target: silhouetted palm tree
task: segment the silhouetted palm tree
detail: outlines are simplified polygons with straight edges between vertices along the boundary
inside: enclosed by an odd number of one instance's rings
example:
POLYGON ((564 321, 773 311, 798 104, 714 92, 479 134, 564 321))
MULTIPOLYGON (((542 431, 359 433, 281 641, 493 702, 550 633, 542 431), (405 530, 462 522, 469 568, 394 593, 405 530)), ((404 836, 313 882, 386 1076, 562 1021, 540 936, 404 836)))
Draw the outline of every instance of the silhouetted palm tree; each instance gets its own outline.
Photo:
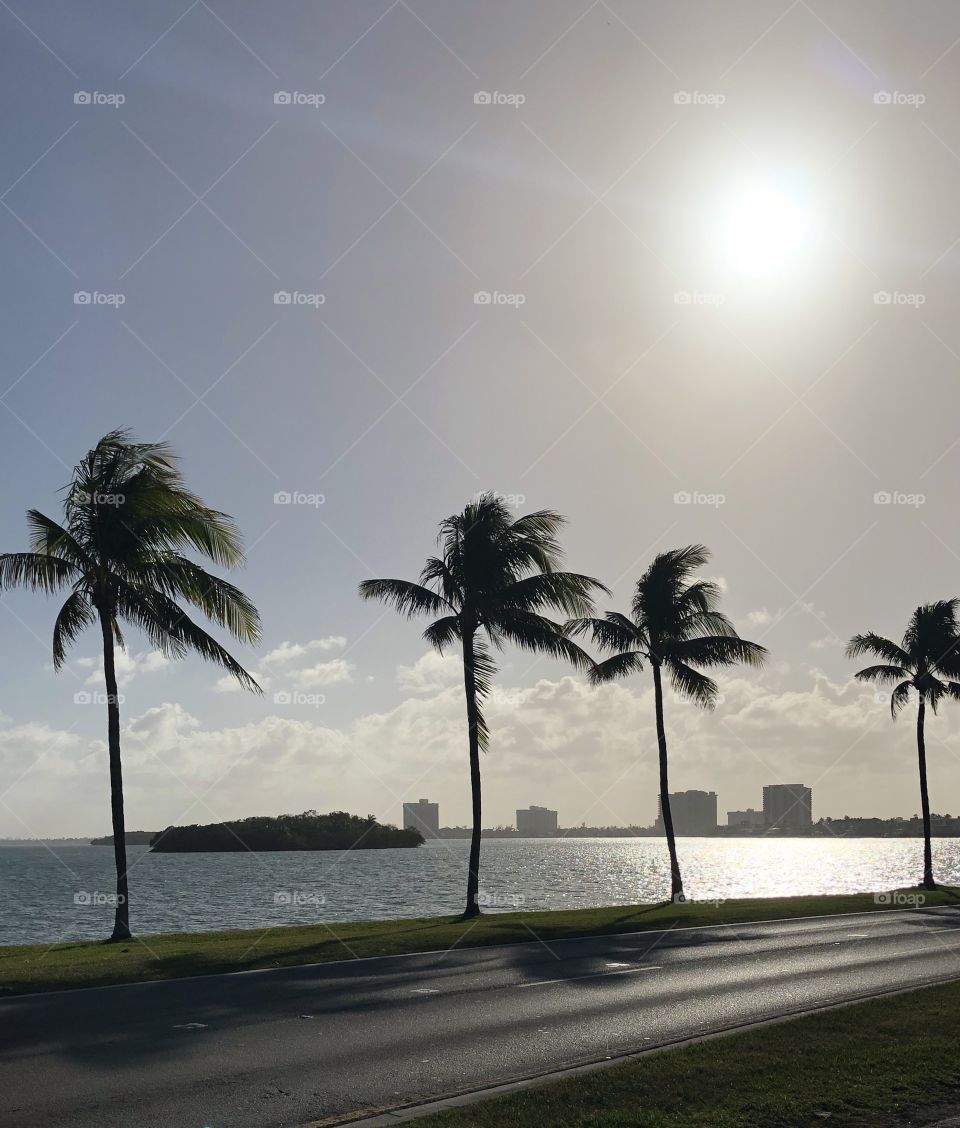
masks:
POLYGON ((63 526, 34 509, 27 512, 33 551, 0 555, 0 589, 22 586, 50 594, 65 589, 71 590, 56 619, 53 636, 54 668, 63 666, 67 647, 89 626, 98 623, 101 631, 107 704, 112 824, 117 875, 117 901, 112 941, 130 938, 121 760, 119 703, 115 663, 115 646, 123 647, 120 620, 139 628, 163 654, 179 657, 191 650, 227 669, 247 688, 260 691, 255 681, 217 641, 191 620, 175 600, 183 599, 244 643, 259 639, 259 615, 250 600, 233 585, 212 575, 180 553, 192 547, 218 565, 233 567, 243 560, 239 533, 231 517, 208 508, 185 487, 171 450, 165 443, 135 443, 124 430, 107 433, 76 467, 65 494, 63 526))
POLYGON ((541 511, 514 518, 506 505, 492 494, 483 494, 460 513, 441 521, 439 534, 440 556, 428 558, 417 583, 396 579, 367 580, 360 585, 360 597, 385 601, 407 616, 438 615, 422 636, 440 652, 459 644, 463 658, 472 799, 472 830, 465 917, 478 915, 481 809, 480 750, 488 747, 489 731, 480 705, 491 689, 496 668, 488 644, 500 650, 505 643, 567 659, 580 669, 593 665, 588 655, 563 634, 562 626, 539 613, 553 607, 568 615, 590 614, 594 590, 606 590, 600 582, 584 575, 556 570, 563 555, 556 535, 566 519, 553 511, 541 511))
POLYGON ((923 886, 928 889, 936 888, 932 863, 931 832, 924 735, 925 707, 928 701, 934 713, 944 698, 960 699, 960 684, 952 679, 960 677, 960 626, 956 620, 960 600, 950 599, 920 606, 914 611, 900 645, 874 633, 856 635, 850 640, 846 652, 851 659, 867 654, 881 659, 881 663, 859 671, 854 675, 858 680, 893 686, 890 703, 893 720, 908 701, 911 688, 918 694, 917 739, 921 802, 924 836, 924 863, 923 886))
POLYGON ((670 858, 672 899, 684 900, 669 797, 667 748, 664 724, 661 668, 668 670, 674 690, 705 708, 714 708, 718 689, 716 683, 694 667, 716 667, 742 663, 760 666, 767 652, 763 646, 740 639, 730 620, 717 609, 722 590, 712 581, 691 579, 694 572, 709 560, 709 551, 700 544, 658 554, 636 585, 630 616, 609 611, 603 619, 577 619, 566 626, 571 634, 589 632, 600 651, 614 655, 592 667, 588 675, 593 683, 607 682, 642 670, 645 660, 653 669, 657 739, 659 752, 660 805, 670 858))

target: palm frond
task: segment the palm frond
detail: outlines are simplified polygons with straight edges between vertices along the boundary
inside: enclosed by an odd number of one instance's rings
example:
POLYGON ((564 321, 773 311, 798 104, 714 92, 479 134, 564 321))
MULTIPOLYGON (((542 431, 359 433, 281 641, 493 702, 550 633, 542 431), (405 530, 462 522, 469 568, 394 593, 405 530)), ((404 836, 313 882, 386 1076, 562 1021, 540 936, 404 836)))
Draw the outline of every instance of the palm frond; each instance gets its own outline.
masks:
POLYGON ((712 679, 680 661, 669 660, 667 664, 671 677, 672 686, 679 695, 687 698, 704 708, 714 709, 719 688, 712 679))
POLYGON ((722 597, 722 589, 715 581, 707 580, 698 580, 689 584, 678 597, 677 603, 682 612, 705 614, 715 612, 717 605, 722 597))
POLYGON ((27 522, 31 532, 31 548, 36 554, 54 556, 72 563, 79 569, 84 569, 90 566, 89 558, 81 546, 68 530, 36 509, 29 509, 27 513, 27 522))
POLYGON ((438 652, 443 653, 445 649, 457 643, 461 637, 461 627, 459 617, 454 615, 448 615, 436 620, 429 625, 423 633, 423 638, 433 646, 438 652))
POLYGON ((53 636, 53 661, 55 669, 60 669, 64 663, 68 646, 78 638, 85 628, 96 622, 96 614, 85 592, 73 591, 63 605, 55 621, 53 636))
POLYGON ((911 669, 914 665, 910 655, 902 648, 895 643, 873 632, 862 634, 857 634, 850 639, 845 651, 846 657, 855 658, 865 655, 874 656, 889 664, 911 669))
POLYGON ((218 565, 229 568, 241 566, 244 562, 242 540, 236 523, 229 515, 198 505, 180 512, 174 512, 155 518, 153 522, 144 522, 135 532, 145 540, 150 532, 156 533, 150 540, 162 539, 162 543, 174 548, 193 548, 218 565))
POLYGON ((689 638, 701 635, 707 635, 733 637, 739 637, 736 629, 731 620, 724 614, 716 610, 710 611, 698 611, 688 614, 680 614, 675 621, 672 633, 678 638, 689 638))
POLYGON ((891 695, 890 707, 892 719, 895 721, 899 713, 905 706, 909 700, 909 696, 912 685, 912 681, 904 681, 895 687, 891 695))
POLYGON ((261 637, 259 613, 250 599, 238 588, 224 579, 212 575, 192 561, 175 553, 159 555, 156 560, 145 565, 139 572, 139 581, 157 588, 173 598, 182 598, 201 611, 210 619, 227 630, 237 639, 248 644, 257 643, 261 637))
POLYGON ((243 687, 258 693, 262 692, 257 682, 227 650, 188 616, 186 611, 161 591, 154 589, 139 589, 120 580, 117 586, 115 607, 117 615, 135 624, 164 655, 180 658, 191 652, 221 667, 236 678, 243 687))
POLYGON ((666 657, 673 661, 684 663, 693 663, 698 666, 715 667, 742 664, 757 667, 761 667, 768 653, 766 648, 758 644, 744 640, 737 636, 722 635, 718 636, 703 636, 667 642, 662 647, 666 657))
POLYGON ((535 611, 548 608, 556 608, 571 616, 588 616, 593 609, 593 594, 598 590, 610 594, 598 579, 572 572, 552 571, 534 574, 508 585, 498 593, 498 601, 508 606, 535 611))
POLYGON ((375 579, 362 582, 359 586, 360 598, 368 600, 378 600, 393 605, 398 612, 409 618, 423 614, 443 615, 455 609, 442 597, 423 585, 398 579, 375 579))
POLYGON ((494 678, 496 674, 496 663, 482 639, 474 638, 472 642, 472 659, 473 677, 476 694, 476 729, 479 749, 484 752, 488 751, 490 742, 490 730, 483 709, 483 702, 492 692, 494 678))
POLYGON ((419 583, 434 590, 438 589, 443 598, 453 606, 461 606, 463 594, 459 589, 447 562, 437 557, 433 556, 428 558, 420 574, 419 583))
POLYGON ((856 680, 864 682, 875 682, 882 685, 910 677, 910 672, 902 667, 894 665, 881 664, 864 668, 853 675, 856 680))
POLYGON ((32 552, 0 554, 0 589, 4 590, 16 587, 23 587, 48 593, 53 593, 70 584, 79 578, 79 570, 71 561, 55 556, 32 552))
POLYGON ((493 637, 500 636, 525 650, 545 654, 568 661, 577 669, 591 669, 594 660, 566 634, 562 625, 533 612, 504 607, 488 620, 493 637))
POLYGON ((613 681, 637 673, 642 672, 645 655, 637 651, 624 651, 593 665, 588 671, 588 680, 595 685, 613 681))
POLYGON ((575 637, 584 634, 589 634, 595 646, 607 653, 645 648, 648 641, 641 631, 625 616, 614 612, 609 612, 602 618, 589 617, 570 620, 564 627, 565 633, 575 637))

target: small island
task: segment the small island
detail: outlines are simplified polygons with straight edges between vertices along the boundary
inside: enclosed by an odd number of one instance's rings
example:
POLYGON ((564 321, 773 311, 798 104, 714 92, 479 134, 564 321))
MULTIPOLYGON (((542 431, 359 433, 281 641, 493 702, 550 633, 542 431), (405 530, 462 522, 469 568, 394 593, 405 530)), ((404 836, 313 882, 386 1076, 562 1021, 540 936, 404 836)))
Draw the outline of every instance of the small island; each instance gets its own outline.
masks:
POLYGON ((380 824, 372 814, 362 818, 339 810, 324 815, 311 810, 298 815, 258 816, 227 822, 166 828, 153 836, 150 843, 152 852, 225 852, 412 848, 424 844, 423 835, 416 829, 400 829, 394 826, 380 824))

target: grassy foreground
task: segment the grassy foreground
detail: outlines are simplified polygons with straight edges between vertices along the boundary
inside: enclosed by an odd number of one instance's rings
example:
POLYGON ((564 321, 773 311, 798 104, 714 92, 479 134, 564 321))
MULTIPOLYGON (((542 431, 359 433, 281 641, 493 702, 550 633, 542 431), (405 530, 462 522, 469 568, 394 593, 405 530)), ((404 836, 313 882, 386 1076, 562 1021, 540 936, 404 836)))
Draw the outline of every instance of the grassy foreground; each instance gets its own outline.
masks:
POLYGON ((823 1123, 839 1128, 874 1128, 926 1124, 960 1111, 960 983, 952 982, 670 1050, 524 1092, 422 1118, 423 1128, 705 1128, 797 1128, 823 1123))
MULTIPOLYGON (((280 927, 270 929, 145 936, 115 945, 87 942, 51 945, 0 946, 0 996, 69 988, 87 987, 335 961, 348 959, 562 938, 801 917, 889 909, 890 903, 877 903, 874 894, 630 906, 546 912, 488 914, 469 922, 450 917, 280 927)), ((926 906, 960 905, 960 891, 947 888, 924 894, 926 906)), ((917 890, 903 891, 913 897, 917 890)))

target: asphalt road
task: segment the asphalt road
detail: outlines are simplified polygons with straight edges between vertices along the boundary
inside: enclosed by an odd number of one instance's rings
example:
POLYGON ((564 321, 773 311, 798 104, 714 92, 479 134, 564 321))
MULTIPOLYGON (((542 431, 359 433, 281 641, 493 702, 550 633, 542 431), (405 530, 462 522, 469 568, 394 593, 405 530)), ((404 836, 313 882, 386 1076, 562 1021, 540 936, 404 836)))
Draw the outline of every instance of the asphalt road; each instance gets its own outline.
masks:
POLYGON ((9 1128, 287 1128, 473 1089, 837 1001, 960 976, 960 912, 954 909, 917 910, 516 945, 21 997, 0 1002, 0 1125, 9 1128))

